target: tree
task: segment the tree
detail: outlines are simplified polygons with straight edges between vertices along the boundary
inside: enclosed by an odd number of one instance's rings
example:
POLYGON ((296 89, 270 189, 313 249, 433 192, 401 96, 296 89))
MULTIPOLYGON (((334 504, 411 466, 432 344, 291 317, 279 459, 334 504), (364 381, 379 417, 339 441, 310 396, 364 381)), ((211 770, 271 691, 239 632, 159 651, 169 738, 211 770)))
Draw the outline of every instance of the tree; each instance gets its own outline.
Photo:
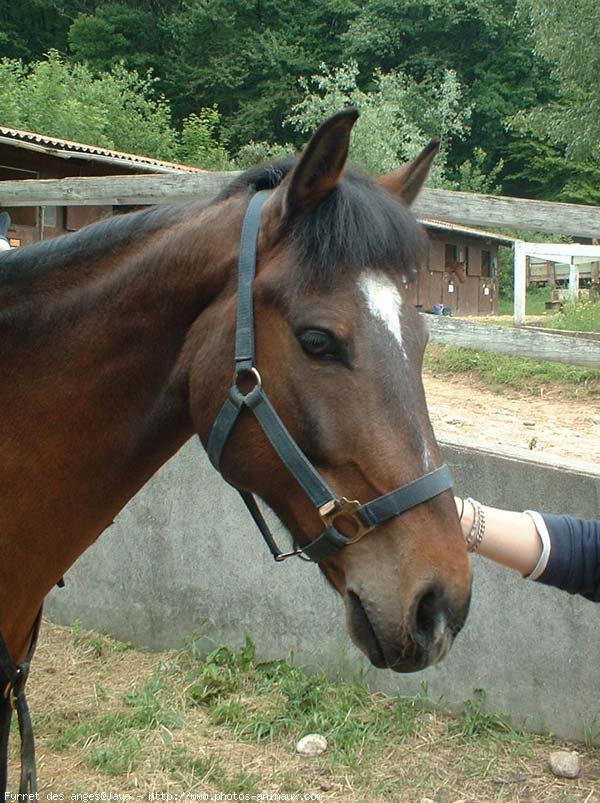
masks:
POLYGON ((443 178, 447 145, 451 138, 464 136, 468 129, 469 108, 462 102, 462 89, 453 71, 446 71, 438 84, 425 80, 419 83, 398 71, 387 73, 376 71, 369 81, 370 92, 358 87, 359 71, 355 61, 330 71, 324 64, 318 74, 300 82, 305 96, 293 109, 287 121, 293 128, 305 134, 310 133, 324 118, 350 104, 360 109, 361 115, 353 131, 350 158, 359 166, 371 173, 386 172, 413 158, 430 138, 441 135, 445 143, 436 161, 431 181, 439 185, 443 178))
POLYGON ((125 2, 111 2, 99 6, 93 14, 79 14, 69 28, 68 37, 70 51, 76 60, 85 63, 94 71, 104 71, 120 63, 125 64, 127 68, 143 72, 151 68, 160 72, 162 65, 162 36, 160 28, 160 19, 147 8, 137 8, 125 2))
POLYGON ((566 146, 549 141, 547 137, 530 134, 513 141, 507 151, 506 166, 504 178, 504 191, 514 195, 556 201, 600 205, 600 163, 587 159, 578 160, 566 154, 566 146))
POLYGON ((231 170, 233 165, 225 148, 218 140, 218 133, 220 122, 220 117, 217 107, 200 109, 199 114, 191 114, 183 122, 181 138, 181 143, 178 149, 178 159, 183 163, 194 165, 208 169, 221 170, 231 170))
POLYGON ((164 27, 169 43, 164 79, 167 94, 172 100, 176 119, 182 119, 197 108, 218 105, 229 141, 235 149, 252 140, 267 139, 281 142, 284 136, 282 123, 290 108, 301 96, 297 81, 299 77, 307 77, 316 70, 320 61, 326 57, 335 63, 342 51, 340 38, 355 7, 353 0, 188 0, 179 12, 173 13, 165 20, 164 27))
POLYGON ((171 128, 169 103, 154 92, 153 78, 128 71, 119 65, 108 72, 95 77, 85 65, 67 63, 55 50, 45 59, 25 66, 20 60, 0 60, 0 83, 3 89, 0 99, 0 117, 5 125, 32 130, 48 135, 91 143, 108 148, 169 159, 176 158, 178 144, 177 133, 171 128))
POLYGON ((57 13, 51 0, 20 0, 16 2, 9 0, 3 0, 0 4, 0 57, 9 58, 20 58, 27 62, 40 57, 51 48, 66 50, 68 28, 70 21, 57 13))
POLYGON ((550 97, 551 85, 544 59, 533 52, 530 27, 526 19, 515 14, 516 0, 365 0, 360 5, 360 12, 350 21, 347 33, 343 35, 348 54, 358 62, 363 86, 376 67, 384 71, 400 70, 420 82, 427 79, 437 81, 444 70, 453 69, 463 88, 463 103, 472 109, 470 132, 462 139, 454 138, 448 160, 457 169, 478 147, 487 153, 484 169, 490 171, 502 158, 509 142, 519 134, 504 127, 505 119, 550 97))
POLYGON ((554 142, 564 144, 567 156, 577 159, 592 159, 600 163, 600 5, 593 0, 519 0, 523 12, 530 15, 537 50, 551 66, 552 74, 558 85, 558 97, 517 118, 523 128, 541 135, 549 135, 554 142))

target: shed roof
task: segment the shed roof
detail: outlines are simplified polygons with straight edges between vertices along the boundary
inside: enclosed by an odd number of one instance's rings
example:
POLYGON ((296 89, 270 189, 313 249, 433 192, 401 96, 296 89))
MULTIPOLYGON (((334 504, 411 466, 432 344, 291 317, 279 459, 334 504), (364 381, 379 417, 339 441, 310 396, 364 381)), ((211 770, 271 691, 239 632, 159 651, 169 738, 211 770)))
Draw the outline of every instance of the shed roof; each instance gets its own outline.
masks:
POLYGON ((142 172, 171 172, 204 173, 208 171, 199 168, 103 148, 96 146, 57 138, 17 129, 0 126, 0 141, 18 147, 39 152, 43 152, 63 159, 76 158, 81 158, 94 161, 119 165, 142 172))
POLYGON ((500 245, 512 247, 518 238, 513 238, 503 235, 483 230, 429 218, 419 218, 419 220, 426 228, 441 231, 450 232, 494 242, 500 245))

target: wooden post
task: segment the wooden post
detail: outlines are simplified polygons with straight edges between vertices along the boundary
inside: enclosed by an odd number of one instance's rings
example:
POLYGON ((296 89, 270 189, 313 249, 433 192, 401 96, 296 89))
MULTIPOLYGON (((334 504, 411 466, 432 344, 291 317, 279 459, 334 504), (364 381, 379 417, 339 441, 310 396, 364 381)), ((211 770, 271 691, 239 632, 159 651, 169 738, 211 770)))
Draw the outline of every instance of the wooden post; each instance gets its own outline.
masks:
POLYGON ((525 243, 516 241, 514 245, 514 322, 515 326, 523 326, 525 322, 526 298, 527 274, 527 258, 525 248, 525 243))

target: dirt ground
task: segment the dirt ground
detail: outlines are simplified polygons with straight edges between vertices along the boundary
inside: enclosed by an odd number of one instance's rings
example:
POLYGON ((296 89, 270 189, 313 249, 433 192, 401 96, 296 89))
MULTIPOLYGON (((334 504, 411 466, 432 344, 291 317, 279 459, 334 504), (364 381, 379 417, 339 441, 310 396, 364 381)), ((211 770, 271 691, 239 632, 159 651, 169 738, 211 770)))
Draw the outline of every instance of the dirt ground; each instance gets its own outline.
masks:
MULTIPOLYGON (((147 803, 154 801, 245 800, 319 800, 323 803, 600 803, 600 750, 589 745, 568 743, 546 737, 512 737, 500 731, 491 736, 461 737, 459 729, 451 730, 456 721, 441 712, 425 710, 418 715, 413 728, 399 739, 383 740, 381 748, 373 754, 359 751, 353 762, 334 762, 329 751, 314 760, 297 755, 294 737, 261 741, 237 739, 235 732, 216 722, 208 706, 190 706, 186 693, 187 675, 178 674, 175 653, 148 653, 126 648, 106 636, 44 622, 28 690, 36 735, 40 801, 125 801, 147 803), (581 774, 576 780, 554 777, 548 768, 548 756, 552 750, 577 751, 583 764, 581 774), (154 711, 152 720, 134 718, 125 730, 121 725, 136 705, 139 713, 154 711), (146 692, 134 702, 123 695, 146 688, 146 692), (179 714, 167 722, 163 703, 179 714)), ((6 799, 17 801, 18 739, 11 738, 10 774, 13 793, 6 799)), ((268 697, 239 697, 246 711, 268 709, 268 697)))
POLYGON ((566 460, 600 465, 600 399, 566 399, 552 393, 534 397, 509 392, 499 395, 486 390, 477 379, 466 375, 438 378, 425 373, 424 382, 431 419, 438 439, 452 441, 468 442, 490 450, 520 449, 533 458, 539 455, 560 461, 566 460))

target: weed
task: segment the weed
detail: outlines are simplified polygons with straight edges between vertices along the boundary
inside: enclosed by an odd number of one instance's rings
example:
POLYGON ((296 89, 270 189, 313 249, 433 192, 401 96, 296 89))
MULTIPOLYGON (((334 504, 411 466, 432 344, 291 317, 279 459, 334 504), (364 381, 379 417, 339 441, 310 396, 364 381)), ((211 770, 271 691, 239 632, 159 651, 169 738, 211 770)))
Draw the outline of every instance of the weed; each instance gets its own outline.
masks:
POLYGON ((185 746, 169 750, 162 758, 161 764, 162 768, 170 772, 174 779, 185 782, 190 786, 199 781, 203 783, 220 783, 225 776, 225 772, 222 760, 213 754, 206 756, 190 756, 185 746))
POLYGON ((464 741, 471 742, 486 739, 497 740, 500 736, 504 739, 527 740, 526 736, 515 729, 511 724, 508 715, 494 712, 489 712, 485 710, 486 695, 484 689, 475 689, 472 699, 466 701, 461 715, 449 725, 448 730, 449 735, 457 735, 464 741))
MULTIPOLYGON (((529 287, 526 293, 526 314, 532 316, 538 316, 542 317, 546 316, 548 312, 545 307, 545 303, 551 300, 551 288, 547 287, 529 287)), ((514 301, 512 295, 506 296, 501 295, 498 302, 498 315, 513 315, 514 309, 514 301)))
POLYGON ((103 773, 114 775, 119 775, 129 771, 138 764, 142 750, 142 746, 139 738, 129 735, 124 738, 118 737, 111 739, 109 743, 100 747, 92 747, 89 752, 89 760, 92 765, 103 773))
POLYGON ((73 643, 77 647, 86 655, 91 655, 96 658, 104 657, 108 654, 122 652, 132 649, 132 644, 119 641, 103 631, 98 632, 85 630, 78 619, 72 626, 73 634, 73 643))
POLYGON ((545 321, 544 326, 556 329, 584 332, 600 332, 600 301, 592 299, 584 299, 576 301, 570 301, 565 304, 561 312, 551 316, 545 321))

